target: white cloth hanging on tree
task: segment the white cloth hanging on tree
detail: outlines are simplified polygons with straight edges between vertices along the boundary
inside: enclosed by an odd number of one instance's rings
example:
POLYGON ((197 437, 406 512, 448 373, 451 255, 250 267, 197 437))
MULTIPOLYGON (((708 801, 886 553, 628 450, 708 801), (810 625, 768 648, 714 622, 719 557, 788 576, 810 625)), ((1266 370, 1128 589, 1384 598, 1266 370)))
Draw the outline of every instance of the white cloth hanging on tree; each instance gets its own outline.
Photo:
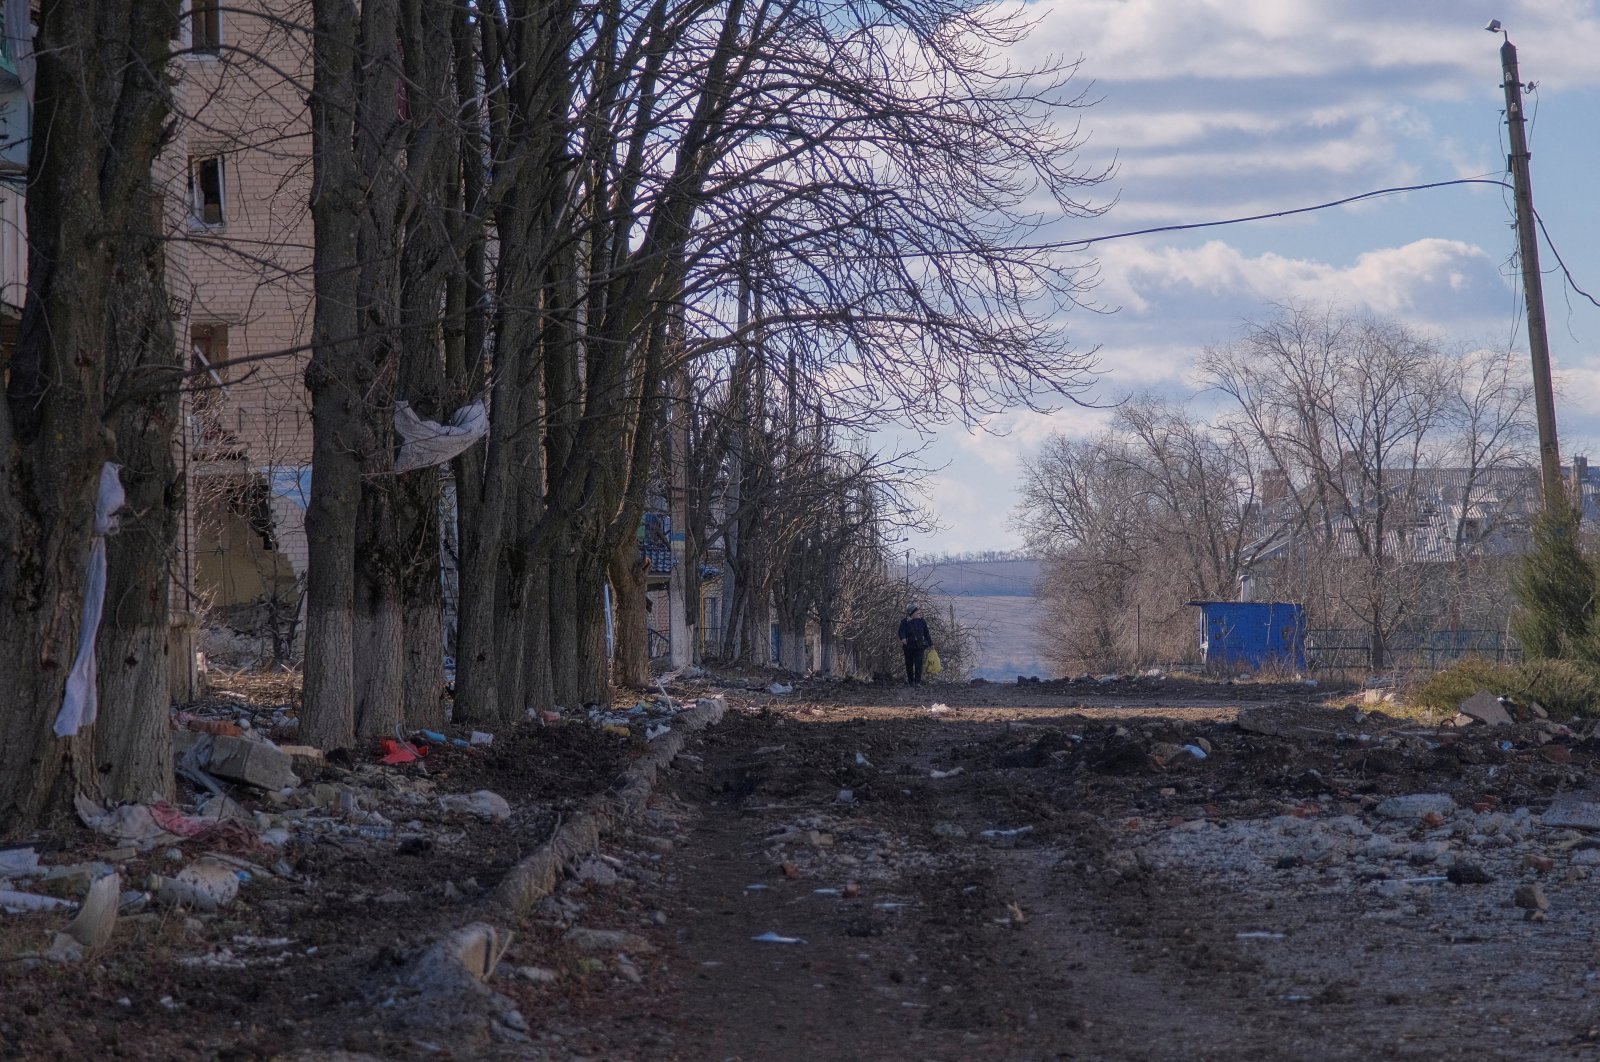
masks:
POLYGON ((394 427, 403 440, 393 469, 397 473, 443 464, 463 452, 489 431, 490 423, 485 402, 481 399, 457 410, 448 425, 422 419, 404 399, 395 402, 394 427))
POLYGON ((106 461, 102 466, 95 510, 94 533, 86 575, 77 655, 67 680, 63 703, 54 726, 54 732, 60 737, 76 735, 80 729, 96 722, 98 707, 96 644, 107 588, 107 536, 117 531, 116 513, 125 505, 126 497, 118 475, 121 466, 106 461))

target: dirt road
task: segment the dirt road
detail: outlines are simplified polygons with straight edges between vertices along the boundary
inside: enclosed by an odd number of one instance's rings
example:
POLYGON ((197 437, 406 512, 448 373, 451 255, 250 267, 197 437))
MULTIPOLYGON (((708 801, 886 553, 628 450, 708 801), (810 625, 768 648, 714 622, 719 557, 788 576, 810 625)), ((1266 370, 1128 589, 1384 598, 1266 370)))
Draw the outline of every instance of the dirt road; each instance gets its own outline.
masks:
MULTIPOLYGON (((1569 869, 1572 837, 1546 829, 1482 840, 1499 811, 1462 809, 1447 822, 1382 818, 1372 811, 1387 793, 1475 787, 1460 763, 1403 736, 1354 732, 1320 750, 1313 739, 1359 717, 1311 706, 1308 697, 1249 689, 1240 705, 1265 696, 1274 720, 1305 720, 1305 736, 1256 735, 1234 725, 1238 707, 1168 709, 1138 691, 1023 693, 982 687, 941 692, 948 710, 932 710, 923 690, 841 690, 805 705, 731 717, 707 738, 659 799, 649 847, 672 849, 657 861, 660 884, 612 890, 571 888, 568 903, 584 905, 542 932, 545 954, 559 954, 567 925, 629 927, 655 950, 631 957, 633 974, 579 997, 557 985, 519 992, 544 1057, 731 1059, 1302 1059, 1587 1057, 1594 1042, 1593 886, 1569 869), (1555 900, 1543 921, 1527 921, 1510 896, 1525 878, 1555 900), (1470 856, 1493 882, 1451 884, 1447 869, 1470 856), (1207 758, 1170 750, 1198 742, 1207 758), (1556 850, 1556 866, 1529 862, 1556 850)), ((1525 771, 1500 763, 1500 786, 1550 784, 1548 764, 1525 771)))

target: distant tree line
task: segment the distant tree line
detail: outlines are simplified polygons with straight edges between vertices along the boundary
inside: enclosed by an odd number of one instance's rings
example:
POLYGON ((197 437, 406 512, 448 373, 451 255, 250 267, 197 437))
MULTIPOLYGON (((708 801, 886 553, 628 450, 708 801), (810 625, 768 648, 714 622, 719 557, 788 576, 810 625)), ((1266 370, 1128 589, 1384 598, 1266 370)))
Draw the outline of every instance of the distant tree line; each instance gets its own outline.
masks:
POLYGON ((1353 631, 1368 667, 1386 667, 1396 642, 1444 629, 1506 628, 1510 572, 1537 504, 1537 477, 1532 475, 1531 401, 1522 358, 1510 351, 1462 350, 1393 322, 1323 308, 1287 307, 1264 321, 1248 323, 1233 342, 1205 350, 1197 363, 1204 397, 1221 408, 1142 397, 1118 409, 1108 430, 1087 439, 1054 435, 1027 464, 1015 521, 1046 566, 1039 593, 1047 625, 1059 634, 1048 651, 1064 670, 1113 668, 1194 657, 1198 647, 1192 599, 1235 600, 1242 590, 1258 599, 1304 602, 1313 626, 1353 631))

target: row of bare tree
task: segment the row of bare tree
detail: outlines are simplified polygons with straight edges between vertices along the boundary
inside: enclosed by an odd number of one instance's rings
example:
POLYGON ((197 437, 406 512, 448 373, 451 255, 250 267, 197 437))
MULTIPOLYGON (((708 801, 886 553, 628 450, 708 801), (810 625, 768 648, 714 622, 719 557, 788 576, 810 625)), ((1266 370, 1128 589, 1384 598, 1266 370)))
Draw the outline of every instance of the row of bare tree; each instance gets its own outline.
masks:
POLYGON ((1053 665, 1071 671, 1190 659, 1198 648, 1192 600, 1233 600, 1243 578, 1258 599, 1306 603, 1313 626, 1359 630, 1368 667, 1384 667, 1397 633, 1506 627, 1510 562, 1523 548, 1538 492, 1532 454, 1531 399, 1520 355, 1479 349, 1451 351, 1440 341, 1395 323, 1325 308, 1291 307, 1245 328, 1233 343, 1208 349, 1198 359, 1202 392, 1183 406, 1147 397, 1118 408, 1107 431, 1088 439, 1054 436, 1028 464, 1016 522, 1048 564, 1041 591, 1053 665))
MULTIPOLYGON (((528 705, 605 702, 610 679, 642 680, 644 584, 635 534, 650 496, 670 488, 672 460, 687 465, 690 572, 717 549, 725 578, 720 654, 762 660, 773 608, 791 630, 818 623, 825 654, 890 618, 903 602, 885 571, 885 538, 907 512, 895 467, 852 441, 886 420, 964 417, 1080 387, 1090 366, 1054 324, 1087 278, 1031 238, 1040 214, 1090 215, 1082 197, 1104 174, 1079 163, 1071 66, 1019 70, 1007 61, 1026 24, 998 6, 966 0, 902 4, 793 0, 263 0, 227 10, 261 19, 311 57, 310 112, 315 301, 305 378, 314 423, 302 736, 326 748, 439 717, 441 474, 396 471, 395 403, 442 421, 478 398, 489 402, 491 433, 450 468, 460 548, 455 718, 488 723, 521 718, 528 705), (605 648, 607 583, 617 600, 616 675, 605 648)), ((163 300, 161 250, 172 231, 153 217, 151 168, 178 122, 165 72, 179 34, 177 0, 43 0, 40 7, 36 123, 28 205, 32 274, 21 339, 7 366, 0 518, 11 544, 0 572, 0 671, 15 693, 0 757, 0 829, 36 821, 75 792, 139 799, 171 787, 163 679, 167 563, 184 485, 172 466, 173 396, 184 379, 163 300), (84 735, 58 742, 49 724, 77 638, 98 468, 115 457, 138 500, 112 554, 113 584, 140 588, 148 607, 101 644, 102 675, 139 692, 84 735)), ((240 51, 235 37, 221 57, 261 78, 297 76, 240 51)))

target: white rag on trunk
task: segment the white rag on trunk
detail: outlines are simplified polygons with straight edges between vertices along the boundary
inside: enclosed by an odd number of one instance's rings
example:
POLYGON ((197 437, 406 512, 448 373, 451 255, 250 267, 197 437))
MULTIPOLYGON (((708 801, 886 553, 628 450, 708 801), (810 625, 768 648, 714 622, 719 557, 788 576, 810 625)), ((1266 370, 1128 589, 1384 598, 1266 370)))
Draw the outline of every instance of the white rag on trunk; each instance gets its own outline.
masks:
POLYGON ((96 503, 94 533, 86 576, 77 656, 67 680, 63 703, 54 726, 54 732, 61 737, 76 735, 81 728, 95 723, 98 707, 96 642, 106 594, 107 576, 107 552, 106 537, 116 531, 115 515, 125 504, 125 493, 118 476, 119 466, 107 461, 102 467, 96 503))
POLYGON ((401 400, 395 403, 394 424, 403 441, 394 468, 396 473, 443 464, 464 451, 489 431, 490 424, 485 402, 481 399, 457 410, 449 425, 423 419, 412 410, 408 402, 401 400))

